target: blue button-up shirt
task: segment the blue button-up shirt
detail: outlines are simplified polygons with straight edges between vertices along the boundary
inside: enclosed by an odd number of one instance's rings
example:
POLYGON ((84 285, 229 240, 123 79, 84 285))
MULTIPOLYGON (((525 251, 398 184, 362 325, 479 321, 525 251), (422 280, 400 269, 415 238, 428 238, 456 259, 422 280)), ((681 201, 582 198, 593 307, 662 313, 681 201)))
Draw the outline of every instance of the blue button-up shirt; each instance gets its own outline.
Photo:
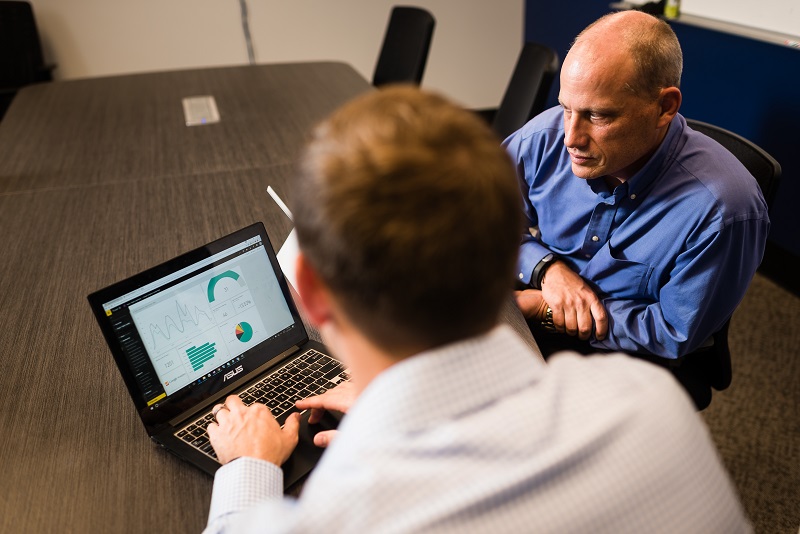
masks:
POLYGON ((523 237, 519 262, 519 279, 527 283, 536 264, 552 251, 590 283, 609 314, 609 335, 602 341, 590 339, 594 347, 678 358, 699 346, 725 323, 741 300, 762 258, 769 227, 766 203, 754 178, 733 155, 710 138, 687 127, 684 117, 676 116, 658 150, 640 171, 611 192, 602 178, 583 180, 572 173, 570 159, 564 144, 562 111, 560 105, 539 115, 504 142, 517 167, 530 234, 523 237))

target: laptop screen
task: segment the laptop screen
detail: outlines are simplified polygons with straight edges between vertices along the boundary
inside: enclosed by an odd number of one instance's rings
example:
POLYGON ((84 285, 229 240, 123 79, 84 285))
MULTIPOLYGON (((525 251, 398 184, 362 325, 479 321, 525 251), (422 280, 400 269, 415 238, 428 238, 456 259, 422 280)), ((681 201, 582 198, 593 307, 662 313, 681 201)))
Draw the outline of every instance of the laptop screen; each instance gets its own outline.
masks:
POLYGON ((93 294, 89 298, 134 400, 146 424, 162 422, 196 405, 231 384, 237 383, 255 369, 307 337, 262 224, 257 224, 93 294))

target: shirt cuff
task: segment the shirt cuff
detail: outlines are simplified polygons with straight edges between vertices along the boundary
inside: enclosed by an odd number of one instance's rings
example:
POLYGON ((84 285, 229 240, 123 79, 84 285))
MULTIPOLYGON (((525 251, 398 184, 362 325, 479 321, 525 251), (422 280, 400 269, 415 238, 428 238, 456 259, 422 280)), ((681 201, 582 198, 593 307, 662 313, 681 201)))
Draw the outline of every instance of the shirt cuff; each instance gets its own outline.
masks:
POLYGON ((522 243, 518 258, 516 279, 524 285, 530 284, 533 271, 539 262, 548 254, 553 253, 548 248, 536 241, 531 240, 522 243))
POLYGON ((281 468, 267 461, 246 457, 242 457, 231 462, 218 469, 215 475, 209 514, 209 524, 222 516, 242 511, 258 503, 268 499, 281 498, 283 494, 283 473, 281 468))

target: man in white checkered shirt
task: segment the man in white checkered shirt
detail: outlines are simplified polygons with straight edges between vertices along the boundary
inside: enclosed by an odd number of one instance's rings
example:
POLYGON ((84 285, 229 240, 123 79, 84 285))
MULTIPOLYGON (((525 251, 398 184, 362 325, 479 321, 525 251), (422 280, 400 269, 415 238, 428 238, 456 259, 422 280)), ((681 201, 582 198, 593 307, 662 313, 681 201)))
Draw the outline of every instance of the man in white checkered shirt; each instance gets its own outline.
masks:
POLYGON ((470 113, 437 96, 407 87, 376 90, 344 106, 318 128, 303 157, 292 206, 301 252, 297 267, 297 287, 308 319, 317 326, 327 346, 351 369, 352 382, 296 404, 311 411, 312 423, 327 408, 347 412, 338 430, 316 435, 315 443, 328 448, 297 499, 283 498, 281 468, 297 443, 299 417, 295 414, 281 429, 264 406, 244 406, 235 395, 216 407, 218 424, 209 425, 209 437, 223 465, 215 476, 207 532, 717 532, 726 534, 751 530, 705 428, 685 393, 666 370, 622 355, 585 358, 566 353, 545 363, 509 327, 498 323, 501 306, 510 298, 521 223, 521 202, 511 162, 490 130, 470 113))

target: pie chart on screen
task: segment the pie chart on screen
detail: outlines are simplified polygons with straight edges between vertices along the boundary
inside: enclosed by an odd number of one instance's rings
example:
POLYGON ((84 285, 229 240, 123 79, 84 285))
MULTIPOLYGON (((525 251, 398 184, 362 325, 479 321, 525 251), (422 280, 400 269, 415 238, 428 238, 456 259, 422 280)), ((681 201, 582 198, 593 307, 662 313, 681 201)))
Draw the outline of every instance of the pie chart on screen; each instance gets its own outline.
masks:
POLYGON ((249 323, 243 321, 237 324, 235 328, 235 333, 238 340, 244 343, 248 342, 252 337, 253 333, 253 329, 249 323))

